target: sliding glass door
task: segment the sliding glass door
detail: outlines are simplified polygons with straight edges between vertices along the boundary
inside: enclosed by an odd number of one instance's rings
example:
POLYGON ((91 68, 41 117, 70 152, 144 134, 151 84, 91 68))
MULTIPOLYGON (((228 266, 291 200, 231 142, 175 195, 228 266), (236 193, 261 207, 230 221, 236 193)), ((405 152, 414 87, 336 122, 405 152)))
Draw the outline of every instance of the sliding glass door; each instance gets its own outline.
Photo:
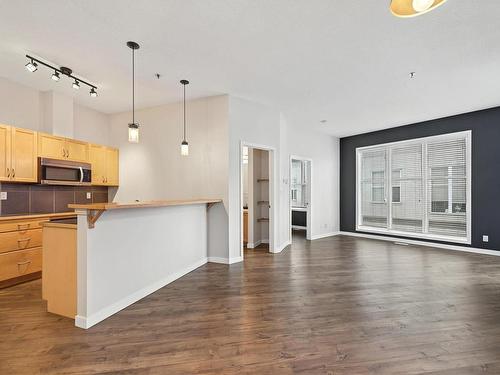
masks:
POLYGON ((368 147, 357 149, 357 230, 361 231, 427 238, 456 242, 470 243, 470 132, 456 133, 368 147))

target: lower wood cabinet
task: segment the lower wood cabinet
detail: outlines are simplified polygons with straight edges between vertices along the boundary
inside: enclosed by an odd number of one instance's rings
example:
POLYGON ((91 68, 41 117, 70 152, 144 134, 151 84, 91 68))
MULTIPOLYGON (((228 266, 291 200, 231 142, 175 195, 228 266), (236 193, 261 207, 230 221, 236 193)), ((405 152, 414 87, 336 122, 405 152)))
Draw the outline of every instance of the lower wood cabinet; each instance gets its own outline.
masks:
POLYGON ((64 214, 53 214, 30 216, 24 218, 0 219, 0 288, 5 287, 29 280, 39 278, 42 270, 42 252, 43 236, 42 223, 54 218, 72 217, 74 214, 62 213, 64 214))
POLYGON ((42 247, 20 250, 0 254, 0 281, 16 278, 42 271, 42 247))

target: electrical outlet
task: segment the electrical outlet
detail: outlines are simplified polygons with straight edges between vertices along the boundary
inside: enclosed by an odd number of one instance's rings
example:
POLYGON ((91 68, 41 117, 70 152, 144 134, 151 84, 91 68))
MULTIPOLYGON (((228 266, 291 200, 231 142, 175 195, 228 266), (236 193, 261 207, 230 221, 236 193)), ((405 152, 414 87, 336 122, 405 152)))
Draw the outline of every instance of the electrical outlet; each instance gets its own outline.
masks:
POLYGON ((481 236, 483 237, 483 242, 489 242, 489 237, 490 236, 486 235, 481 236))
POLYGON ((7 200, 7 192, 0 192, 0 200, 7 200))
POLYGON ((86 195, 86 199, 90 200, 92 197, 91 192, 87 192, 86 195))

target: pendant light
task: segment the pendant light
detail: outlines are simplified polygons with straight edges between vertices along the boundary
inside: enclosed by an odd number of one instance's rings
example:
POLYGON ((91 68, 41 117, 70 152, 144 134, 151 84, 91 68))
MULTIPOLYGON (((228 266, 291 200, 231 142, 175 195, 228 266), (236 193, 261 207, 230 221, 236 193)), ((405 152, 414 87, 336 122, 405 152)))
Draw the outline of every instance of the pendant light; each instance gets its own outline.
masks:
POLYGON ((398 17, 413 17, 424 14, 432 10, 445 3, 447 0, 392 0, 391 2, 390 9, 393 14, 398 17))
POLYGON ((128 139, 130 143, 139 143, 139 124, 135 122, 135 51, 141 47, 137 43, 132 41, 127 41, 127 45, 132 51, 132 123, 128 123, 128 139))
POLYGON ((184 156, 188 156, 189 154, 189 146, 187 141, 186 140, 186 87, 189 83, 189 81, 187 80, 181 80, 180 82, 183 86, 183 140, 181 143, 181 155, 184 156))

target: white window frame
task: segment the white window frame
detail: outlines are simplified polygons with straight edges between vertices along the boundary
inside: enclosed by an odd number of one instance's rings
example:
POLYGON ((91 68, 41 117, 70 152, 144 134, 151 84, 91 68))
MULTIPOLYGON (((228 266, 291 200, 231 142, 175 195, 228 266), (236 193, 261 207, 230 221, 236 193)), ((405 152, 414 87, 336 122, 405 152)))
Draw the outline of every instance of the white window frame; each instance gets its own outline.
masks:
MULTIPOLYGON (((386 235, 388 236, 392 235, 404 237, 426 239, 456 243, 471 244, 472 230, 472 193, 471 191, 472 131, 470 130, 465 131, 401 141, 356 148, 356 231, 386 235), (392 202, 392 175, 388 177, 386 172, 386 186, 391 186, 389 190, 389 199, 387 199, 388 223, 388 228, 380 228, 365 226, 361 225, 361 164, 361 155, 363 151, 384 147, 388 149, 389 161, 392 148, 397 147, 418 144, 422 144, 422 152, 423 168, 422 173, 423 177, 424 205, 428 202, 427 192, 428 188, 427 153, 427 144, 431 142, 440 141, 453 140, 458 138, 464 138, 466 143, 466 201, 467 205, 466 212, 466 237, 459 237, 433 234, 429 233, 417 233, 394 230, 390 228, 392 224, 392 214, 391 205, 398 202, 392 202)), ((423 231, 427 232, 429 210, 426 206, 424 210, 423 231)), ((388 170, 392 173, 392 169, 388 161, 388 170)))
MULTIPOLYGON (((396 172, 399 172, 399 182, 396 184, 395 185, 391 179, 391 199, 392 203, 401 203, 402 184, 401 183, 402 173, 402 169, 400 168, 397 169, 393 169, 391 173, 398 171, 396 172), (394 201, 394 197, 393 188, 399 188, 399 201, 394 201)), ((392 174, 391 174, 391 178, 392 178, 392 174)))

